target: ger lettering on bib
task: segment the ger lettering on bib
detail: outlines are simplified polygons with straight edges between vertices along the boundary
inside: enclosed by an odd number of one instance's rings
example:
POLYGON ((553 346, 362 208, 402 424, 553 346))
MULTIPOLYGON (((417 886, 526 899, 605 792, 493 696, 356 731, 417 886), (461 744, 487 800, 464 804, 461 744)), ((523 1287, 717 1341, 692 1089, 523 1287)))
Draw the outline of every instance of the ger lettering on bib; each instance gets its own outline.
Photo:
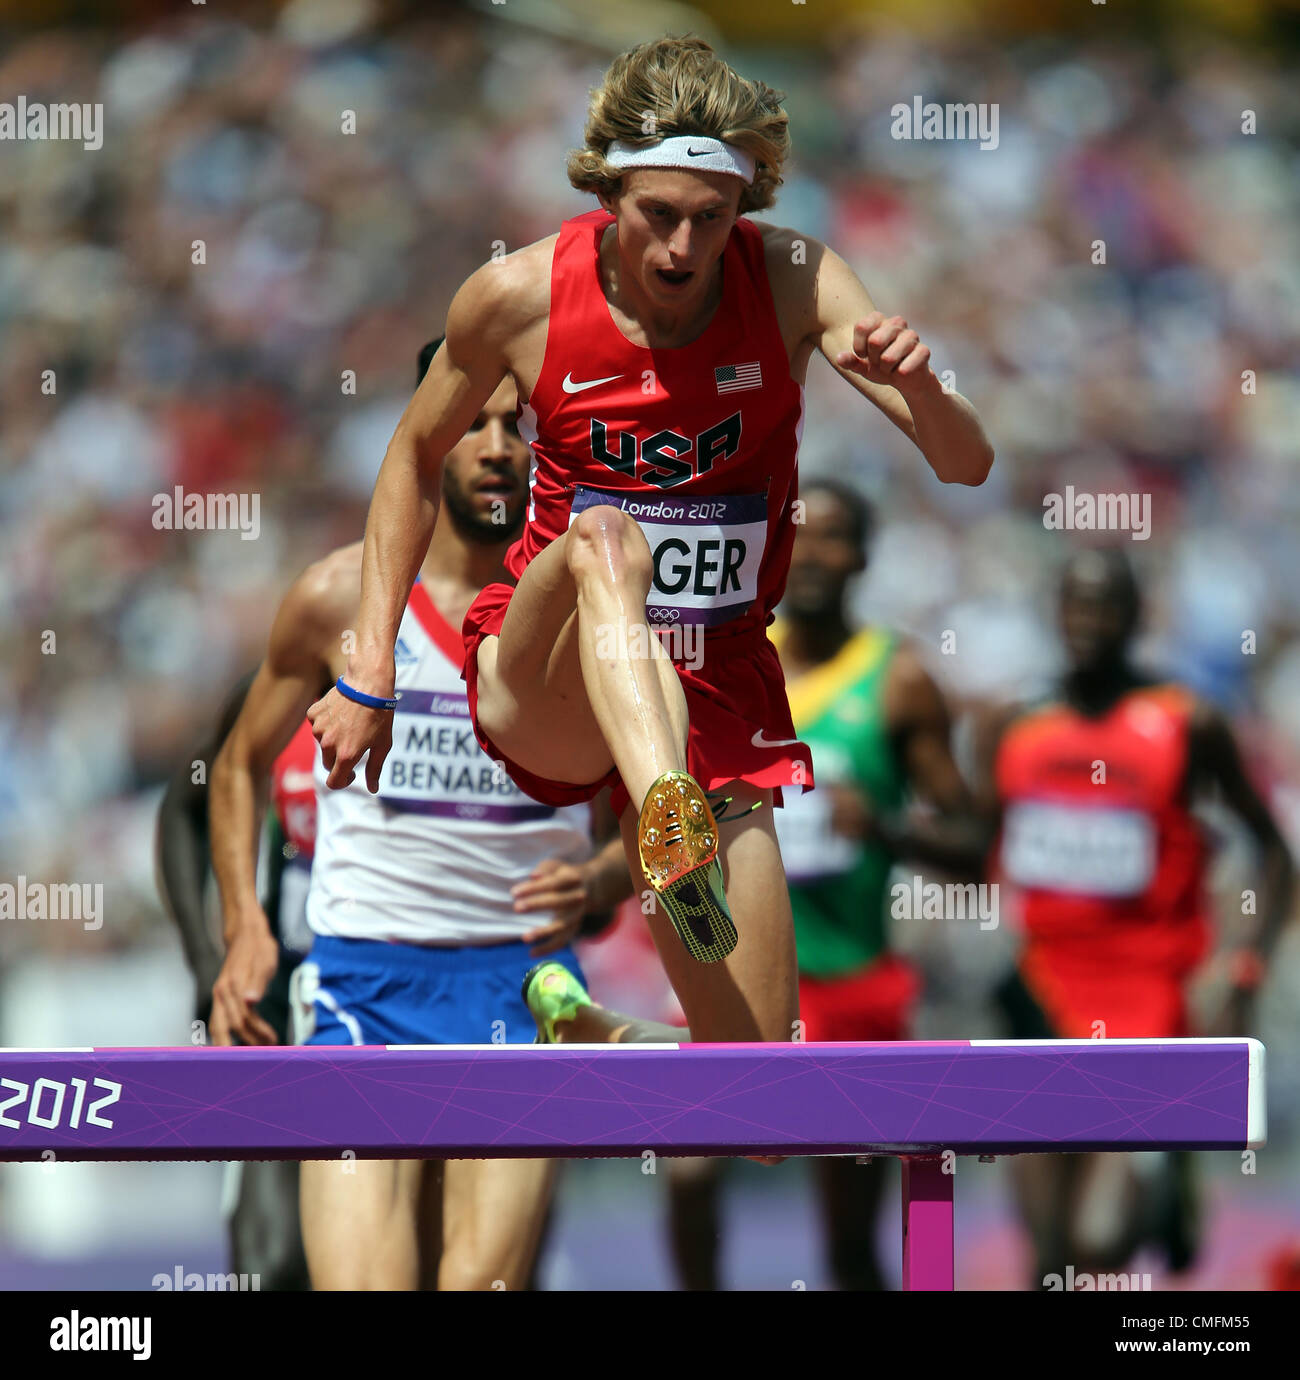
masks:
POLYGON ((742 615, 755 601, 768 527, 767 494, 696 497, 674 497, 653 493, 609 493, 577 486, 570 514, 570 526, 579 514, 601 504, 617 507, 637 522, 649 544, 652 560, 652 587, 647 600, 647 620, 656 625, 696 624, 715 627, 742 615))

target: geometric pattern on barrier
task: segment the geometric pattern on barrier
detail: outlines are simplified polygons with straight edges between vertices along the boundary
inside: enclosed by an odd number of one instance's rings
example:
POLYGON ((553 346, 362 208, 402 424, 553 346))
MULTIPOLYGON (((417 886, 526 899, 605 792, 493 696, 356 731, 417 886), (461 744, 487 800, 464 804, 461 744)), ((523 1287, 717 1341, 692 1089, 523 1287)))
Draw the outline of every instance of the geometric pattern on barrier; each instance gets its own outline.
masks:
POLYGON ((616 1156, 658 1154, 1011 1153, 1055 1149, 1238 1149, 1263 1142, 1263 1048, 1253 1040, 1094 1041, 639 1046, 306 1047, 48 1050, 0 1050, 0 1160, 39 1159, 50 1149, 61 1159, 195 1159, 332 1158, 349 1149, 359 1157, 616 1156))

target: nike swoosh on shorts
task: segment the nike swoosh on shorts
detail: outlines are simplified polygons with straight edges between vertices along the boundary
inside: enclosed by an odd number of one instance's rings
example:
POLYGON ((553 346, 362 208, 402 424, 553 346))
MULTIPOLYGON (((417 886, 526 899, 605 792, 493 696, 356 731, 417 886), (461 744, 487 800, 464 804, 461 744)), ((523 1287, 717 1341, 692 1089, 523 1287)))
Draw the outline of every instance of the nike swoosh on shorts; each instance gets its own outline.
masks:
POLYGON ((800 739, 774 740, 765 739, 762 729, 753 735, 751 742, 753 746, 763 748, 770 748, 795 745, 799 743, 800 739))
POLYGON ((579 382, 574 382, 570 371, 562 381, 562 389, 570 395, 598 385, 610 382, 622 377, 622 374, 589 381, 579 382))

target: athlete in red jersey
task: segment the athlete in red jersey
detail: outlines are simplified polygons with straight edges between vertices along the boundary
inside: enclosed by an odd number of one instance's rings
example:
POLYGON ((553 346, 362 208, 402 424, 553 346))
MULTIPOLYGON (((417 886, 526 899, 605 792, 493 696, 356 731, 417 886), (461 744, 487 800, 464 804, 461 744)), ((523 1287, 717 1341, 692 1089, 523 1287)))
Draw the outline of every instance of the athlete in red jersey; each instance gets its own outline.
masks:
POLYGON ((630 864, 658 895, 650 926, 697 1040, 788 1039, 797 1013, 792 922, 770 811, 781 785, 810 785, 807 757, 792 728, 778 657, 763 632, 782 589, 797 510, 794 472, 805 370, 815 350, 915 443, 943 481, 981 484, 993 452, 969 403, 941 387, 925 347, 901 317, 884 318, 848 265, 823 245, 794 231, 737 220, 772 204, 790 142, 779 92, 739 77, 700 39, 671 37, 619 56, 592 97, 584 148, 569 158, 570 183, 598 195, 602 209, 470 276, 449 311, 446 343, 397 429, 379 474, 368 522, 358 640, 342 684, 309 711, 335 788, 347 784, 366 751, 372 791, 389 744, 393 633, 435 518, 441 458, 503 376, 515 379, 534 452, 528 527, 511 565, 518 585, 487 590, 465 618, 466 675, 478 738, 527 792, 546 802, 585 799, 616 777, 633 805, 621 818, 630 864), (725 788, 740 816, 719 828, 705 793, 725 788), (718 865, 745 933, 738 945, 718 865), (700 643, 664 630, 703 629, 700 643))
POLYGON ((1028 708, 1003 732, 996 762, 996 786, 1002 809, 998 879, 1013 892, 1024 939, 1019 968, 1054 1031, 1064 1038, 1188 1035, 1182 984, 1208 953, 1210 929, 1204 879, 1207 850, 1186 789, 1196 698, 1178 685, 1132 685, 1098 713, 1087 716, 1066 700, 1028 708))
POLYGON ((304 720, 286 746, 274 761, 271 773, 270 794, 272 807, 280 821, 288 844, 293 848, 295 857, 310 860, 314 851, 316 831, 316 793, 312 774, 317 746, 309 722, 304 720))
MULTIPOLYGON (((1062 588, 1061 625, 1071 664, 1058 696, 999 716, 985 740, 983 794, 1000 828, 994 859, 1004 911, 1020 921, 1023 936, 1017 969, 999 994, 1017 1038, 1174 1037, 1191 1034, 1185 999, 1186 981, 1210 951, 1212 934, 1204 883, 1208 851, 1192 809, 1197 800, 1216 790, 1252 834, 1261 852, 1257 910, 1224 963, 1230 995, 1210 1034, 1241 1035, 1251 1027, 1251 998, 1289 908, 1292 864, 1273 819, 1245 772, 1224 716, 1180 685, 1152 682, 1132 669, 1128 650, 1138 616, 1138 595, 1130 568, 1118 551, 1091 551, 1071 562, 1062 588)), ((1111 1271, 1121 1267, 1143 1239, 1160 1239, 1175 1270, 1192 1259, 1190 1155, 1141 1160, 1123 1155, 1022 1156, 1013 1162, 1021 1208, 1036 1249, 1035 1284, 1062 1270, 1111 1271)))

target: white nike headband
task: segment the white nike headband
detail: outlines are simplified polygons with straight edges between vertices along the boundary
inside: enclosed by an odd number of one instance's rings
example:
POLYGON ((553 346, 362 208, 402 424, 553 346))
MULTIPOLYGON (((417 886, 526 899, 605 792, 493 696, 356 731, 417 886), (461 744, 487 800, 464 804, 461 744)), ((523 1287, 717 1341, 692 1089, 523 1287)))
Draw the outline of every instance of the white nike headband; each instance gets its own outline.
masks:
POLYGON ((612 141, 605 155, 606 161, 618 169, 644 167, 661 168, 677 168, 734 175, 742 178, 747 184, 752 183, 756 169, 755 159, 738 147, 708 136, 671 136, 651 145, 636 145, 620 141, 612 141))

